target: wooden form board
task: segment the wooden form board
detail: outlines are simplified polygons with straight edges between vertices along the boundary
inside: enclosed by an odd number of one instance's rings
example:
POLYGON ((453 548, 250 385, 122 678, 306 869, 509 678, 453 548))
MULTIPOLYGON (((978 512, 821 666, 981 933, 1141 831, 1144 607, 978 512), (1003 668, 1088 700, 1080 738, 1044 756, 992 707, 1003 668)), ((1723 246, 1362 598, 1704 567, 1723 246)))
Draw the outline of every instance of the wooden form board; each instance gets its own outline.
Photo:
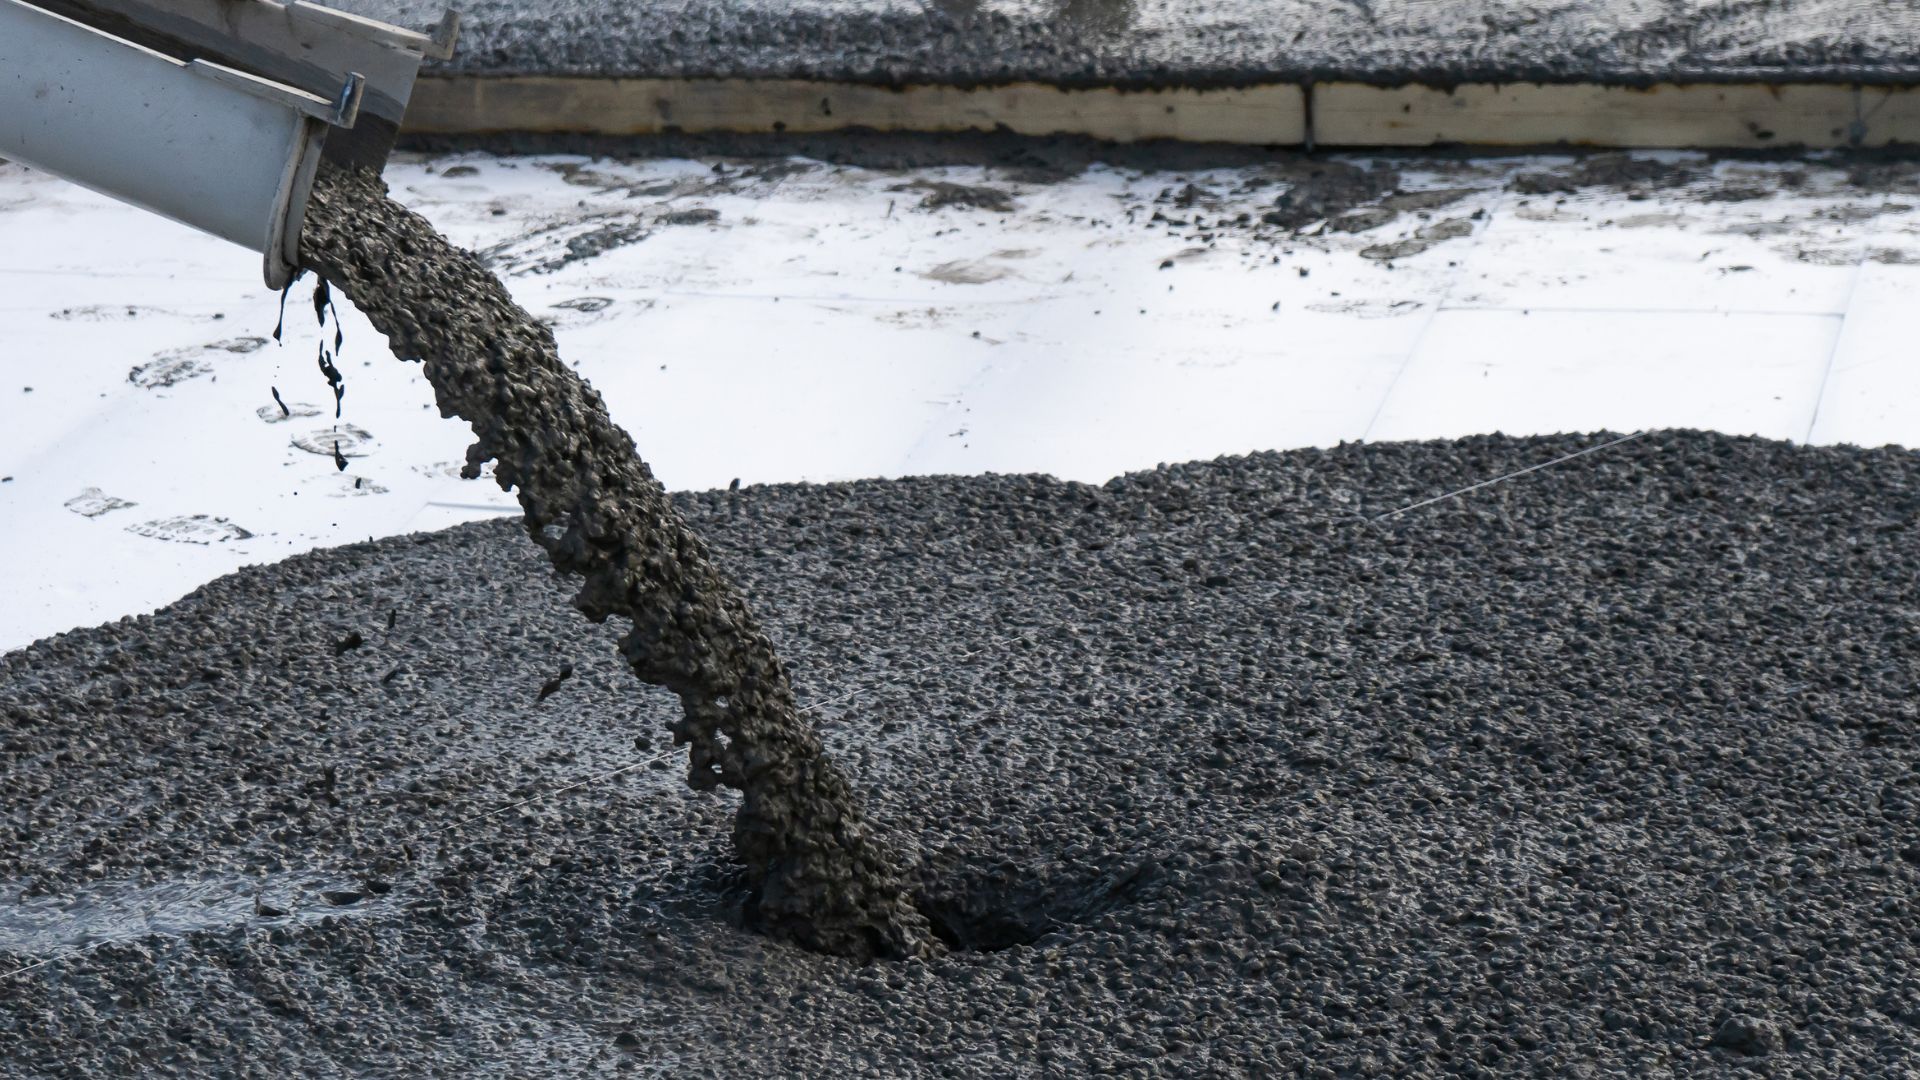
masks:
POLYGON ((1027 135, 1074 134, 1121 142, 1155 139, 1289 146, 1573 146, 1670 148, 1875 147, 1920 143, 1920 87, 1863 87, 1817 84, 1662 84, 1641 88, 1577 84, 1466 84, 1452 89, 1423 86, 1381 87, 1352 83, 1285 84, 1208 90, 1065 89, 1033 82, 968 88, 935 85, 899 87, 787 79, 612 79, 557 77, 435 77, 420 79, 404 126, 411 132, 446 135, 512 132, 634 136, 674 132, 811 133, 857 128, 885 131, 952 132, 1006 130, 1027 135))
POLYGON ((1469 84, 1448 90, 1414 85, 1388 88, 1330 82, 1313 88, 1313 125, 1316 142, 1332 146, 1429 146, 1446 144, 1524 146, 1562 143, 1587 146, 1664 148, 1881 147, 1900 142, 1920 143, 1920 92, 1910 88, 1827 85, 1705 84, 1658 84, 1644 88, 1570 84, 1469 84))
POLYGON ((578 133, 623 136, 684 132, 823 132, 851 128, 891 131, 953 132, 1006 130, 1031 135, 1070 133, 1123 142, 1150 139, 1297 144, 1306 139, 1303 91, 1294 84, 1210 91, 1176 89, 1148 91, 1070 90, 1030 82, 978 88, 923 86, 897 88, 800 80, 617 80, 527 77, 523 78, 423 78, 417 86, 407 117, 406 130, 434 134, 501 132, 578 133))

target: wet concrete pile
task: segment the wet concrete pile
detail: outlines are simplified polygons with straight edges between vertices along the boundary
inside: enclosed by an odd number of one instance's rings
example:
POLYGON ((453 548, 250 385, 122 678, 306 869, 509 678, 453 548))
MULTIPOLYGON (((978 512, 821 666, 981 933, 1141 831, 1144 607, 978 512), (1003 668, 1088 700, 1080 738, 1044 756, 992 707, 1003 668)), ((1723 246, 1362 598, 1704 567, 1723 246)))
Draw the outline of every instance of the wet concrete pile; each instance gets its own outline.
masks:
POLYGON ((1382 522, 1372 516, 1601 441, 1599 436, 1338 447, 1168 467, 1095 487, 1008 475, 751 488, 671 498, 765 620, 830 751, 868 783, 868 819, 951 950, 925 962, 866 964, 797 949, 751 931, 727 801, 687 790, 648 734, 677 715, 668 695, 635 695, 615 628, 568 612, 569 584, 511 520, 334 549, 236 573, 155 614, 52 638, 0 659, 0 971, 106 941, 0 983, 0 1059, 9 1075, 567 1075, 626 1067, 645 1075, 1899 1076, 1920 1074, 1920 833, 1920 542, 1920 455, 1663 432, 1382 522))
POLYGON ((678 695, 685 715, 671 726, 677 743, 690 746, 688 781, 699 790, 724 785, 743 793, 733 837, 756 890, 755 919, 772 933, 817 949, 861 958, 926 956, 938 946, 870 835, 846 777, 823 753, 817 737, 798 714, 787 672, 744 601, 670 503, 626 433, 612 421, 600 396, 561 362, 552 333, 517 304, 477 257, 446 242, 426 221, 390 200, 376 178, 329 171, 316 182, 302 243, 303 260, 351 299, 402 358, 421 362, 444 416, 466 418, 478 439, 466 455, 471 476, 492 460, 499 486, 517 494, 527 532, 561 572, 584 579, 572 604, 596 623, 618 614, 633 621, 619 648, 639 678, 678 695))

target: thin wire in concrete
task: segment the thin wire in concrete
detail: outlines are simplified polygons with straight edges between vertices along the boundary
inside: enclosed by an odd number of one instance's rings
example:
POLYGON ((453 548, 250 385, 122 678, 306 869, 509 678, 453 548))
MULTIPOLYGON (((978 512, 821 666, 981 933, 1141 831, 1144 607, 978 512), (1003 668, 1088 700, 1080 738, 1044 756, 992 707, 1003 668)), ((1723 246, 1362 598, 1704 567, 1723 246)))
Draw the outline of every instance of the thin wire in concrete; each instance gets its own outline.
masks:
POLYGON ((1369 518, 1369 522, 1376 523, 1418 509, 1499 484, 1526 474, 1541 470, 1639 438, 1646 434, 1645 429, 1599 444, 1458 489, 1369 518))
POLYGON ((73 958, 92 951, 107 943, 103 941, 79 950, 55 955, 15 969, 0 977, 0 982, 18 975, 67 959, 73 958))

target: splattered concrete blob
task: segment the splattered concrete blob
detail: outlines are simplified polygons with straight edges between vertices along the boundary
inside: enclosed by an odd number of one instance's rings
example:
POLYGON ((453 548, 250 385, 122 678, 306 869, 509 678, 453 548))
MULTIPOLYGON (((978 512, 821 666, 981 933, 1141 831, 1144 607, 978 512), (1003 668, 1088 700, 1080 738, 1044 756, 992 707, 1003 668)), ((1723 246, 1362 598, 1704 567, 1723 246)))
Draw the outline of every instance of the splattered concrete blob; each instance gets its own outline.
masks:
POLYGON ((306 402, 289 402, 283 407, 277 404, 264 405, 256 409, 256 414, 264 423, 280 423, 291 419, 312 417, 322 415, 322 410, 306 402))
POLYGON ((129 372, 128 381, 145 389, 163 389, 200 376, 211 374, 214 370, 211 360, 218 353, 245 354, 256 351, 267 343, 266 337, 244 336, 185 348, 170 350, 157 354, 151 362, 133 367, 129 372))
POLYGON ((349 458, 365 457, 372 452, 373 436, 365 430, 351 424, 333 425, 296 436, 291 441, 293 446, 309 453, 331 458, 337 456, 349 458))
POLYGON ((1424 306, 1421 302, 1412 300, 1374 299, 1351 298, 1306 305, 1308 310, 1329 314, 1339 314, 1371 319, 1396 317, 1412 313, 1424 306))
POLYGON ((136 506, 134 502, 105 494, 102 490, 96 487, 87 487, 77 496, 66 501, 64 505, 68 510, 89 518, 97 517, 116 510, 136 506))
POLYGON ((625 213, 594 213, 545 226, 487 248, 479 253, 482 262, 491 270, 511 276, 552 273, 578 262, 585 261, 643 240, 652 232, 647 225, 625 213))
POLYGON ((1012 272, 1009 268, 986 260, 957 260, 938 264, 920 275, 927 279, 953 284, 983 284, 1009 276, 1012 272))
POLYGON ((191 514, 155 520, 128 526, 126 531, 138 535, 166 541, 197 544, 211 544, 251 538, 255 534, 225 518, 202 514, 191 514))

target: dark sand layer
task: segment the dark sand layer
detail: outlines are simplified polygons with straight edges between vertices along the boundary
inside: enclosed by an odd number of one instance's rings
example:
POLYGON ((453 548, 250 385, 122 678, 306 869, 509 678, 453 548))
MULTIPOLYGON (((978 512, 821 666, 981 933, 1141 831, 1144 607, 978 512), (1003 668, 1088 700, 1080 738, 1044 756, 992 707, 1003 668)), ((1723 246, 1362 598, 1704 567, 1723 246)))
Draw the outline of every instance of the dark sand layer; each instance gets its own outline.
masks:
POLYGON ((637 686, 614 649, 617 629, 584 623, 516 521, 319 552, 221 579, 159 614, 65 635, 0 658, 0 965, 32 964, 99 935, 113 943, 0 982, 0 1061, 9 1075, 575 1075, 628 1065, 644 1075, 1082 1075, 1097 1068, 1167 1075, 1913 1075, 1920 1067, 1920 744, 1920 456, 1664 432, 1377 524, 1371 515, 1596 442, 1597 437, 1344 447, 1172 467, 1097 488, 1009 476, 760 488, 677 500, 751 601, 945 935, 985 950, 862 967, 740 930, 730 793, 687 791, 677 756, 475 822, 474 815, 661 754, 675 702, 637 686))
POLYGON ((792 77, 888 83, 973 83, 1029 80, 1063 85, 1210 86, 1332 78, 1384 83, 1543 80, 1629 83, 1697 80, 1912 81, 1920 71, 1920 9, 1902 0, 1771 0, 1731 3, 1636 0, 1495 0, 1491 3, 1405 0, 868 0, 334 0, 334 6, 409 26, 430 27, 448 5, 464 14, 461 44, 452 61, 428 67, 430 73, 623 77, 792 77))

